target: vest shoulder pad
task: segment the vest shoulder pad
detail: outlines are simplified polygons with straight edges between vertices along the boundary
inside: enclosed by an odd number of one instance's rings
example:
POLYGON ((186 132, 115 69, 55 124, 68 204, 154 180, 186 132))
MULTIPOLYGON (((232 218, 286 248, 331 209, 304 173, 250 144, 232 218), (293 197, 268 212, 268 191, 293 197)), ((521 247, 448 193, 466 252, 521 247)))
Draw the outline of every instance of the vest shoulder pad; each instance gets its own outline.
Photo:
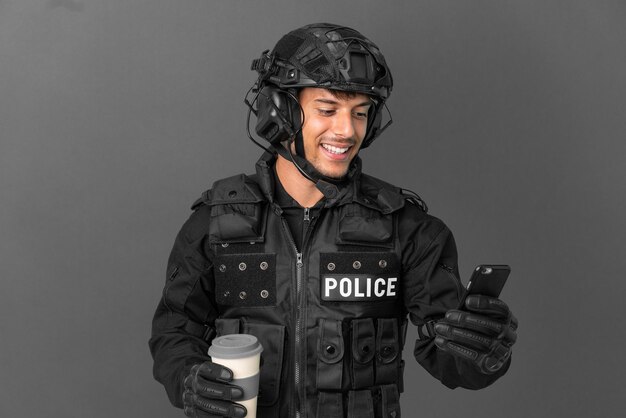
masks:
POLYGON ((360 196, 358 200, 363 204, 384 214, 388 214, 396 211, 402 208, 405 204, 405 200, 401 192, 401 189, 375 177, 362 173, 360 181, 360 196))
POLYGON ((398 187, 370 175, 362 174, 361 179, 360 191, 364 198, 364 204, 371 207, 371 203, 375 202, 375 208, 384 214, 393 212, 403 207, 408 202, 420 208, 424 213, 428 213, 428 208, 424 200, 416 193, 410 190, 398 187))
POLYGON ((193 211, 204 205, 211 206, 223 204, 252 203, 256 203, 266 200, 258 184, 251 178, 243 173, 235 176, 230 177, 216 181, 210 189, 203 192, 200 198, 196 200, 192 206, 193 211))
POLYGON ((210 201, 210 197, 211 191, 210 189, 203 192, 200 198, 197 199, 191 206, 191 211, 195 211, 199 208, 205 205, 208 205, 210 201))
POLYGON ((416 193, 410 190, 406 189, 401 189, 401 192, 405 200, 416 206, 417 206, 425 213, 429 212, 428 211, 428 207, 425 201, 416 193))

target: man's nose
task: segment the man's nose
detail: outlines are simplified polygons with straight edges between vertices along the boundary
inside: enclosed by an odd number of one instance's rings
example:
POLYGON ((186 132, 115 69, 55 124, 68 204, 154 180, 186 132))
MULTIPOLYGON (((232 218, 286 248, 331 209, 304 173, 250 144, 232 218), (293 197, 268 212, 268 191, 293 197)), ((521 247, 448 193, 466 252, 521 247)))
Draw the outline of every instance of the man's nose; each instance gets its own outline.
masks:
POLYGON ((333 127, 333 132, 337 137, 348 138, 352 138, 355 133, 354 120, 352 116, 351 112, 339 112, 335 115, 333 127))

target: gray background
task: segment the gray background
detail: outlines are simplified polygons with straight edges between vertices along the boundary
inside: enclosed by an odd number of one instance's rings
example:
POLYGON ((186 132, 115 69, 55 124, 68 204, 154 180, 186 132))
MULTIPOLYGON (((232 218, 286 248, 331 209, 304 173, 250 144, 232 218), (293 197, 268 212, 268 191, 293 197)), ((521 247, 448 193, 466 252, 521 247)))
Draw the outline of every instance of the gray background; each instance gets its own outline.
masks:
POLYGON ((358 28, 381 47, 393 72, 396 87, 390 101, 394 125, 363 156, 367 172, 418 192, 455 233, 465 282, 476 263, 509 263, 514 270, 503 296, 520 319, 520 337, 509 374, 484 391, 448 390, 428 375, 411 359, 411 343, 407 348, 406 391, 402 401, 406 417, 605 417, 618 414, 624 395, 624 273, 626 148, 624 137, 626 122, 626 6, 620 1, 386 1, 32 0, 0 0, 0 258, 2 289, 0 293, 0 417, 175 417, 183 414, 170 406, 161 386, 152 380, 148 342, 151 318, 164 282, 165 263, 175 234, 189 214, 189 204, 218 177, 251 171, 259 152, 245 137, 243 96, 254 79, 249 63, 290 29, 315 21, 333 21, 358 28))

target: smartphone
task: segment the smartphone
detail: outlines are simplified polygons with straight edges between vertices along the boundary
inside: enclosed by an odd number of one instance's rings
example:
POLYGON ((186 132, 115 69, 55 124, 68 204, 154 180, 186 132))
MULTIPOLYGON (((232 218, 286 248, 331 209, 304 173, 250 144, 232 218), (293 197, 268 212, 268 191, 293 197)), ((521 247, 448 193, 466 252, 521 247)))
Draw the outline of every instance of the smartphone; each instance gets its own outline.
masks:
POLYGON ((511 270, 510 266, 506 265, 488 265, 487 264, 477 266, 473 272, 468 283, 466 290, 461 302, 462 306, 467 296, 473 294, 478 294, 498 298, 506 282, 511 270))

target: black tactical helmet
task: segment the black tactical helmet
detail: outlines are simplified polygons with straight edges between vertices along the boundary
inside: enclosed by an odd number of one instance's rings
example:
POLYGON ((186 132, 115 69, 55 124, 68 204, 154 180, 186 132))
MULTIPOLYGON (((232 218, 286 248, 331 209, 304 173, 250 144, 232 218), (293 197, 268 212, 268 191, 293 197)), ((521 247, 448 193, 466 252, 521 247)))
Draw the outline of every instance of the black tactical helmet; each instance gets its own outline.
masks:
POLYGON ((293 97, 297 95, 295 89, 307 87, 319 87, 335 90, 367 94, 372 97, 373 104, 369 115, 367 132, 361 147, 366 148, 390 123, 381 128, 382 113, 393 86, 392 76, 383 56, 377 46, 357 31, 348 27, 326 23, 318 23, 304 26, 288 33, 281 38, 271 52, 265 51, 260 58, 253 61, 252 69, 260 73, 256 88, 260 91, 267 89, 262 95, 269 98, 272 116, 264 113, 263 103, 259 102, 257 133, 272 143, 279 142, 299 129, 300 119, 299 111, 295 111, 288 105, 289 97, 277 97, 274 88, 293 97), (284 123, 289 124, 284 132, 284 123))
POLYGON ((279 40, 272 52, 278 59, 290 64, 283 71, 279 71, 276 77, 271 79, 279 86, 285 88, 293 86, 301 87, 314 86, 345 91, 352 91, 387 99, 393 86, 390 72, 378 47, 354 29, 325 23, 308 25, 288 33, 279 40))

